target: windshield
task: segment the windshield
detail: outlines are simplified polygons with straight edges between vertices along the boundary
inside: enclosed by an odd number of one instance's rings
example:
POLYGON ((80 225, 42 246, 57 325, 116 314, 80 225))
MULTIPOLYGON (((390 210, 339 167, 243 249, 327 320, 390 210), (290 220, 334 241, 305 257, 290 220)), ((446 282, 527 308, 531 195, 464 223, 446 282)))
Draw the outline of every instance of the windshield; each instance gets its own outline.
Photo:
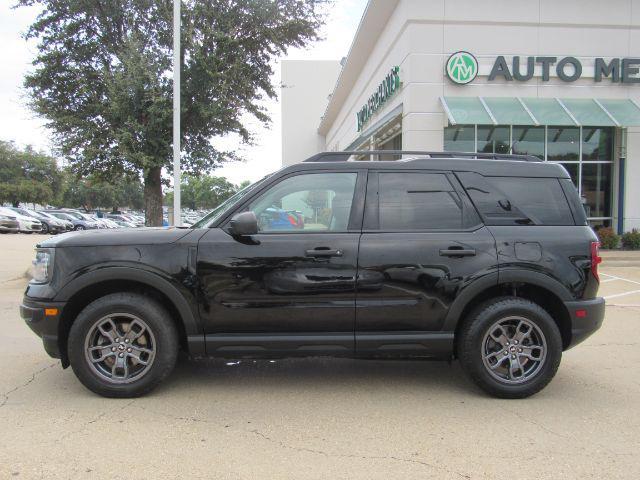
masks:
POLYGON ((273 173, 264 177, 260 180, 244 188, 229 198, 210 212, 197 222, 190 228, 205 228, 220 219, 229 208, 237 203, 250 192, 262 184, 273 175, 273 173))

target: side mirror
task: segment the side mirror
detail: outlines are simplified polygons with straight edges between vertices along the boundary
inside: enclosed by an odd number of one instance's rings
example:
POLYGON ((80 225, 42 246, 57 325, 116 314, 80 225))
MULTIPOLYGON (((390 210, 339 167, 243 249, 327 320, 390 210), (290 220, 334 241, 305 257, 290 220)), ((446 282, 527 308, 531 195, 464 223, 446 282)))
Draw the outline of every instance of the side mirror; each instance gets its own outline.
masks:
POLYGON ((258 233, 258 221, 254 212, 250 211, 246 211, 235 215, 230 221, 229 232, 232 236, 250 236, 258 233))

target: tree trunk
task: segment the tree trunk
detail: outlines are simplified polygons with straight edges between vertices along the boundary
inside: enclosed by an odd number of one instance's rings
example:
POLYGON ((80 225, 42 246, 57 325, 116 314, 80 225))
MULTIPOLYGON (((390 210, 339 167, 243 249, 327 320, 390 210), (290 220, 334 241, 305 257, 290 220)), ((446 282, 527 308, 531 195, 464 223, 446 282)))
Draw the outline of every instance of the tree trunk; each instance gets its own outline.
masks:
POLYGON ((18 208, 20 204, 20 202, 18 201, 12 201, 12 205, 14 208, 18 208))
POLYGON ((148 226, 162 226, 163 215, 162 206, 161 167, 154 167, 144 172, 144 192, 145 214, 145 224, 148 226))

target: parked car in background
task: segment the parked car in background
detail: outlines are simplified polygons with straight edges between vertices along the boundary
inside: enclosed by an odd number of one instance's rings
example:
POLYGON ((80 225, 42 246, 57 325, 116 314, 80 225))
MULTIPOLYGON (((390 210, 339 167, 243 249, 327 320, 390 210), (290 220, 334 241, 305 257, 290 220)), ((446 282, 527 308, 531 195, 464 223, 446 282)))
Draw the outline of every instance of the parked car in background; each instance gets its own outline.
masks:
POLYGON ((105 214, 106 218, 119 222, 125 222, 126 226, 133 227, 144 227, 144 220, 141 222, 139 218, 137 219, 126 214, 118 213, 120 214, 105 214))
POLYGON ((19 224, 15 216, 10 216, 12 215, 0 213, 0 233, 18 233, 19 229, 19 224))
POLYGON ((109 228, 122 228, 117 223, 110 219, 106 218, 102 217, 104 218, 99 218, 99 221, 106 225, 108 229, 109 228))
POLYGON ((8 208, 0 207, 0 213, 7 216, 14 217, 18 221, 19 227, 19 232, 30 234, 36 232, 40 232, 42 229, 42 223, 38 220, 29 216, 24 215, 14 211, 8 208))
POLYGON ((74 224, 69 220, 63 218, 59 218, 52 215, 43 210, 40 210, 36 212, 43 217, 47 219, 49 219, 57 221, 61 223, 67 232, 69 231, 73 231, 74 229, 74 224))
POLYGON ((19 207, 9 207, 10 209, 19 214, 30 217, 36 219, 40 221, 42 225, 41 232, 47 234, 49 233, 54 234, 66 232, 66 227, 62 220, 57 219, 48 217, 40 213, 33 210, 28 209, 19 207))
POLYGON ((98 229, 98 224, 92 221, 88 221, 81 217, 77 217, 73 215, 69 212, 61 210, 47 210, 47 213, 54 216, 54 217, 64 219, 72 222, 73 226, 73 230, 77 230, 98 229))

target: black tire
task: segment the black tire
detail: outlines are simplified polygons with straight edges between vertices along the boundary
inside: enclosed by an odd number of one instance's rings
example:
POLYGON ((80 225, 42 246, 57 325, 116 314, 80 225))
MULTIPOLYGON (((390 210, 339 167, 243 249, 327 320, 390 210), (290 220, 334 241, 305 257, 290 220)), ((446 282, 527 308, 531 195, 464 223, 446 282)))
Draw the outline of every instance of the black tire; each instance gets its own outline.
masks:
POLYGON ((49 234, 50 232, 50 228, 48 224, 46 223, 42 223, 42 228, 40 232, 40 233, 45 234, 49 234))
MULTIPOLYGON (((562 357, 562 338, 557 325, 548 312, 538 305, 528 300, 515 297, 500 297, 488 301, 480 305, 465 319, 457 339, 457 351, 463 370, 483 390, 496 397, 513 399, 529 397, 544 388, 552 379, 556 373, 562 357), (522 362, 530 362, 530 378, 526 377, 524 368, 520 368, 521 380, 511 378, 511 374, 508 370, 514 357, 507 353, 511 350, 502 350, 502 348, 512 349, 517 348, 512 337, 507 347, 500 347, 500 343, 489 337, 490 331, 498 322, 517 322, 524 318, 546 345, 546 350, 540 350, 537 354, 542 360, 537 362, 525 358, 522 362), (496 355, 504 356, 500 362, 493 358, 493 368, 483 360, 485 341, 492 343, 497 350, 496 355), (503 374, 509 378, 498 379, 499 373, 492 369, 497 365, 508 372, 503 374), (516 320, 506 320, 515 316, 516 320)), ((517 354, 518 362, 523 354, 517 354)))
POLYGON ((177 329, 168 312, 156 301, 143 295, 123 292, 107 295, 93 302, 83 309, 74 322, 69 333, 68 342, 68 354, 71 366, 78 379, 90 390, 102 396, 116 398, 132 398, 146 394, 154 388, 172 372, 176 362, 179 346, 177 329), (148 367, 143 367, 145 373, 130 383, 115 383, 101 375, 92 365, 85 352, 85 341, 95 332, 94 327, 105 318, 118 314, 130 315, 141 319, 152 333, 155 350, 153 358, 148 367))
POLYGON ((85 229, 85 227, 81 225, 77 225, 74 229, 76 231, 86 230, 85 229))

